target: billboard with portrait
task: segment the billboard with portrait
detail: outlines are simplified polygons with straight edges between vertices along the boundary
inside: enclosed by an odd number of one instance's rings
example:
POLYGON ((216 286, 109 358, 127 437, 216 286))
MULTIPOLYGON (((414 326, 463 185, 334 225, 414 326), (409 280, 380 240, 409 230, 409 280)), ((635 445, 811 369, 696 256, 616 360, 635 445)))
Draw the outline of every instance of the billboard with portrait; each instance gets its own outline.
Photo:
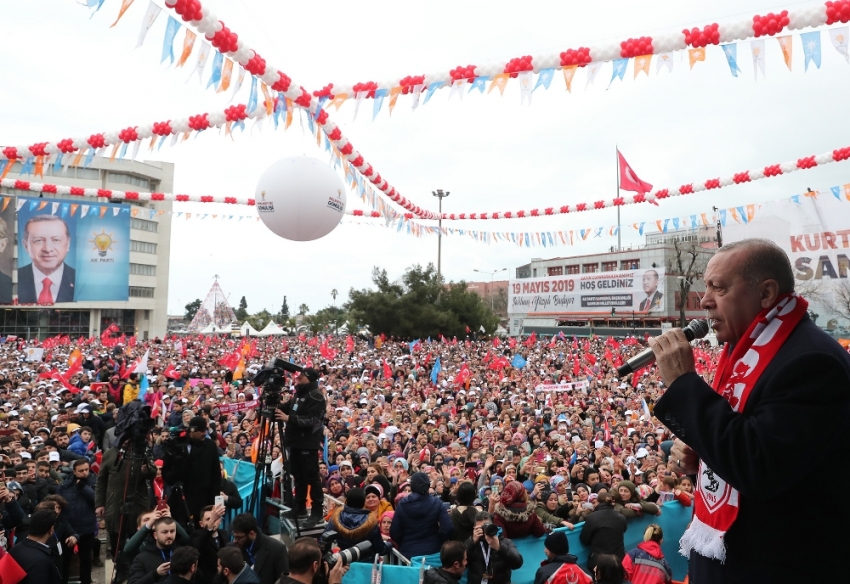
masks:
POLYGON ((3 196, 0 205, 0 304, 11 304, 13 300, 12 296, 13 284, 12 276, 14 256, 15 214, 14 196, 3 196))
POLYGON ((643 269, 566 275, 511 280, 509 285, 508 312, 514 314, 555 314, 559 315, 574 314, 611 314, 612 308, 621 313, 661 314, 664 310, 665 274, 663 267, 643 269))
POLYGON ((85 301, 127 301, 129 293, 130 210, 128 206, 103 203, 38 198, 17 197, 18 285, 17 289, 18 303, 46 305, 85 301))

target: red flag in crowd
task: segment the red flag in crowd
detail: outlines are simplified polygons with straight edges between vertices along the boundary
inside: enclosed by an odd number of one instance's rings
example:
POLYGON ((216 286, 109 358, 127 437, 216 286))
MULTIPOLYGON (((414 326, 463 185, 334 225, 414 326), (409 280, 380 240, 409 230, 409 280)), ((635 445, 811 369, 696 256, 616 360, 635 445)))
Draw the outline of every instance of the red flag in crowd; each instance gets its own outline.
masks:
POLYGON ((461 368, 458 374, 455 378, 456 385, 465 385, 471 377, 471 373, 468 367, 467 363, 464 363, 461 368))
POLYGON ((556 337, 553 335, 551 339, 549 345, 548 343, 548 348, 554 348, 556 345, 556 337))
POLYGON ((495 348, 499 348, 501 344, 501 342, 499 338, 498 337, 494 337, 493 340, 493 344, 495 348))
POLYGON ((510 349, 514 349, 516 345, 516 339, 512 337, 509 340, 509 347, 510 349))
POLYGON ((345 349, 347 353, 349 353, 353 352, 354 348, 354 342, 353 338, 349 335, 346 340, 346 347, 345 349))
POLYGON ((465 331, 468 335, 471 331, 468 325, 465 325, 465 331))
POLYGON ((536 335, 536 331, 533 331, 523 344, 527 347, 531 347, 536 341, 537 339, 536 335))
POLYGON ((586 354, 586 358, 594 367, 597 363, 597 359, 596 356, 590 353, 586 354))
POLYGON ((308 340, 307 345, 311 347, 315 347, 317 345, 318 341, 316 337, 313 337, 308 340))
POLYGON ((19 564, 15 560, 12 556, 0 548, 2 555, 0 558, 0 583, 5 584, 17 584, 27 576, 27 574, 19 564))
POLYGON ((578 377, 580 373, 580 362, 578 358, 575 358, 573 364, 573 375, 574 377, 578 377))
POLYGON ((180 372, 176 370, 173 363, 169 363, 163 373, 164 376, 169 379, 176 380, 180 378, 181 376, 180 372))
POLYGON ((392 372, 390 367, 386 360, 387 359, 383 359, 383 374, 385 379, 391 379, 392 377, 392 372))
POLYGON ((606 418, 604 425, 604 440, 606 441, 610 441, 611 439, 611 435, 609 423, 607 419, 606 418))

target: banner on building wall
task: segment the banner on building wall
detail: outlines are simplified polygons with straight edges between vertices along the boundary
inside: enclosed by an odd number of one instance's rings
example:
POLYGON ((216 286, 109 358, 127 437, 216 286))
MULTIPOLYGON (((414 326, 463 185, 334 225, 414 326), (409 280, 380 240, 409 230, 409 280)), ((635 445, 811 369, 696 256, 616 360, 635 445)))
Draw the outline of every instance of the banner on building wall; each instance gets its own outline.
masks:
POLYGON ((129 294, 130 210, 127 205, 77 203, 69 200, 18 197, 13 210, 17 212, 18 239, 18 276, 17 296, 19 304, 47 305, 85 301, 127 301, 129 294))
POLYGON ((634 312, 643 314, 660 313, 664 311, 665 273, 663 268, 644 269, 554 276, 511 280, 509 285, 508 312, 514 314, 591 314, 610 315, 613 309, 622 314, 634 312))
POLYGON ((815 286, 835 280, 847 280, 850 276, 850 214, 847 210, 847 202, 850 198, 850 190, 845 187, 834 187, 827 192, 812 192, 786 199, 762 204, 757 218, 746 224, 729 224, 724 231, 724 241, 731 242, 754 237, 772 240, 782 247, 790 258, 798 285, 806 282, 806 287, 815 286))

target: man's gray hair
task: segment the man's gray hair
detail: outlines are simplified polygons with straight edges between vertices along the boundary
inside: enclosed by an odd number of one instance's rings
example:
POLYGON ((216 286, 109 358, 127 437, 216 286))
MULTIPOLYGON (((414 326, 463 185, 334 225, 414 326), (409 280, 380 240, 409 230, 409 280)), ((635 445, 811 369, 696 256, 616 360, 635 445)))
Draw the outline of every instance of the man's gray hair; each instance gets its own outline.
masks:
POLYGON ((755 289, 766 280, 771 279, 777 281, 779 288, 779 295, 793 292, 795 284, 794 273, 789 259, 785 251, 773 241, 761 238, 750 238, 730 243, 720 248, 716 253, 722 253, 740 249, 745 250, 746 254, 743 260, 743 275, 751 289, 755 289))

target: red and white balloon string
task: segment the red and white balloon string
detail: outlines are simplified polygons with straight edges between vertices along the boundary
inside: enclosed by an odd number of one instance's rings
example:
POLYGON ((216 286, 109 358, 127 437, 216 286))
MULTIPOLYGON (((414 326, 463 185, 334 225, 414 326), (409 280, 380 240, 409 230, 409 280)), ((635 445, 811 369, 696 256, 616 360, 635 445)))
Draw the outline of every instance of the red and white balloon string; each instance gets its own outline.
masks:
MULTIPOLYGON (((651 194, 637 194, 614 199, 539 209, 499 212, 443 214, 443 220, 475 220, 541 217, 589 211, 648 202, 730 186, 778 176, 850 159, 850 146, 822 154, 804 157, 794 161, 769 165, 759 169, 742 171, 728 177, 708 179, 700 183, 687 183, 675 189, 660 189, 651 194)), ((34 192, 121 200, 195 202, 236 204, 254 206, 255 202, 253 198, 244 199, 233 197, 204 196, 164 193, 148 193, 59 185, 14 179, 1 179, 0 183, 2 187, 34 192)), ((382 212, 354 210, 350 213, 355 216, 386 217, 382 212)), ((415 213, 404 213, 404 219, 414 219, 415 213)))
POLYGON ((759 169, 742 171, 726 177, 709 179, 702 182, 687 183, 672 189, 659 189, 652 193, 640 193, 614 198, 557 207, 537 208, 526 210, 499 212, 467 213, 442 213, 442 220, 475 220, 524 218, 565 214, 595 210, 648 202, 655 203, 659 200, 745 183, 808 169, 834 162, 841 162, 850 158, 850 147, 844 147, 823 154, 804 157, 797 160, 778 164, 769 165, 759 169))
POLYGON ((165 0, 166 6, 178 14, 181 18, 205 37, 217 50, 242 66, 245 70, 268 86, 274 91, 281 92, 297 106, 308 110, 327 137, 358 172, 392 201, 422 219, 437 219, 437 214, 419 207, 400 195, 363 157, 343 135, 339 127, 329 119, 328 112, 319 107, 318 99, 312 95, 303 87, 293 82, 289 76, 271 66, 255 51, 247 47, 243 41, 198 0, 165 0))
POLYGON ((411 75, 385 81, 367 81, 346 85, 331 83, 313 93, 314 96, 332 99, 337 96, 375 98, 377 92, 401 88, 401 93, 419 92, 431 85, 440 84, 439 88, 447 88, 459 82, 470 83, 480 77, 491 79, 499 74, 517 77, 520 73, 528 71, 539 73, 541 69, 576 67, 584 67, 589 64, 668 52, 723 44, 755 37, 775 36, 786 30, 795 30, 850 21, 850 0, 835 0, 820 5, 757 15, 734 22, 722 23, 715 22, 674 33, 635 37, 593 46, 570 47, 563 51, 537 55, 528 55, 482 65, 460 65, 450 70, 429 74, 411 75))

